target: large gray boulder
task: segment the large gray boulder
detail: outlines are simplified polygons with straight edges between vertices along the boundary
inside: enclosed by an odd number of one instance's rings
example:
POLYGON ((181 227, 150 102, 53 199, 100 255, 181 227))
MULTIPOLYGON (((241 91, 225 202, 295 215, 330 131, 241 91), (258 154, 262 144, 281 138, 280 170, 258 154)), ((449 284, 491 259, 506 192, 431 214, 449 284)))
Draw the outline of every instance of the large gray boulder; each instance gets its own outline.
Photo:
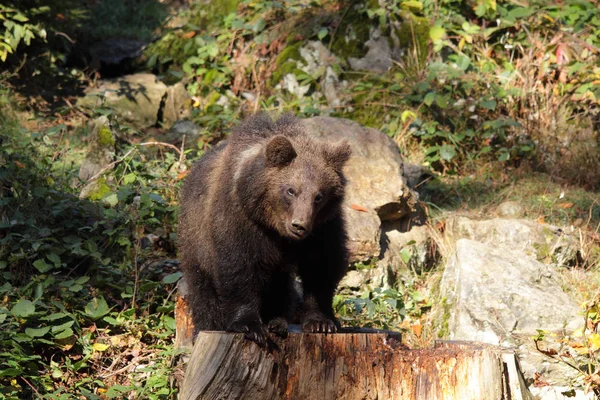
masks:
POLYGON ((444 308, 440 332, 449 339, 479 341, 518 349, 525 376, 532 379, 535 373, 543 373, 543 378, 555 384, 567 384, 574 375, 571 368, 552 362, 536 351, 531 336, 536 334, 538 329, 554 332, 572 332, 581 326, 582 321, 577 304, 560 287, 553 267, 543 264, 521 251, 496 242, 487 244, 468 239, 459 239, 456 243, 455 254, 448 260, 441 283, 440 296, 444 308))
POLYGON ((144 129, 156 125, 163 98, 167 91, 167 86, 154 75, 147 73, 128 75, 115 79, 101 81, 98 87, 88 90, 85 96, 78 100, 77 105, 85 109, 94 109, 102 106, 114 109, 118 116, 126 123, 137 129, 144 129))
POLYGON ((539 260, 550 261, 559 265, 568 265, 576 260, 578 251, 577 242, 558 227, 546 224, 542 224, 532 221, 520 219, 497 218, 479 221, 460 216, 448 218, 446 225, 447 236, 455 241, 461 238, 471 239, 484 243, 490 243, 496 246, 500 245, 512 250, 518 250, 534 257, 539 260))
POLYGON ((310 133, 321 139, 333 142, 347 140, 352 149, 352 155, 344 170, 348 183, 344 205, 350 240, 351 261, 364 261, 374 257, 379 257, 381 252, 380 242, 382 221, 398 221, 412 212, 418 199, 416 193, 409 189, 402 174, 402 159, 397 145, 387 136, 378 130, 364 127, 357 123, 346 119, 327 117, 316 117, 302 121, 310 133))

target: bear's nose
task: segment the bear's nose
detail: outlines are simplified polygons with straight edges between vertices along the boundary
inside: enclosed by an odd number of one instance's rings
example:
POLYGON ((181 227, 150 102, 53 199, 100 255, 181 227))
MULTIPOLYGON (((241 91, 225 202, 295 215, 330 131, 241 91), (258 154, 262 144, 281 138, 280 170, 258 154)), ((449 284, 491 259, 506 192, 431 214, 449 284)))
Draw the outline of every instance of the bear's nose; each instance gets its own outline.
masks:
POLYGON ((303 223, 299 220, 296 219, 292 221, 292 226, 298 231, 300 231, 297 233, 304 233, 306 230, 306 228, 303 223))

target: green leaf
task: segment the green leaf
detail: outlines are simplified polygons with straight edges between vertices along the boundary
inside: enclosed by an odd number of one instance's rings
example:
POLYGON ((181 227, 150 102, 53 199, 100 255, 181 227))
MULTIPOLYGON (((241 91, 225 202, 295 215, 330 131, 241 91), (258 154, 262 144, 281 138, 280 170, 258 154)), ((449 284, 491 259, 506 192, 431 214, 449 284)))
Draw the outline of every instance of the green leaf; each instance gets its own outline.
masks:
POLYGON ((54 326, 52 328, 52 332, 55 333, 63 331, 72 327, 75 321, 71 320, 72 321, 69 321, 60 325, 54 326))
POLYGON ((67 314, 60 312, 58 313, 54 313, 47 316, 42 317, 41 320, 48 321, 52 321, 63 318, 67 316, 67 314))
POLYGON ((266 21, 264 18, 260 18, 255 24, 252 29, 255 33, 259 33, 260 32, 264 29, 266 25, 266 21))
POLYGON ((51 253, 46 255, 47 259, 53 263, 56 268, 57 266, 57 268, 61 266, 61 261, 60 257, 56 254, 55 253, 51 253))
POLYGON ((69 328, 55 335, 55 339, 59 340, 61 339, 65 339, 73 336, 74 333, 73 332, 71 328, 69 328))
POLYGON ((409 262, 412 256, 411 251, 407 248, 403 248, 400 252, 400 256, 403 262, 406 264, 409 262))
POLYGON ((323 28, 319 30, 318 35, 317 35, 319 40, 323 40, 328 34, 328 32, 329 32, 327 28, 323 28))
POLYGON ((439 153, 441 158, 447 161, 453 160, 451 159, 454 158, 456 154, 454 147, 447 145, 442 145, 444 146, 439 147, 439 153))
POLYGON ((102 201, 105 204, 111 207, 115 207, 118 203, 118 197, 117 193, 111 193, 103 198, 102 201))
POLYGON ((510 157, 510 153, 507 151, 503 151, 505 152, 501 152, 498 158, 498 160, 502 162, 507 161, 510 157))
POLYGON ((136 174, 134 173, 129 173, 123 177, 123 183, 126 184, 130 184, 135 182, 137 178, 136 174))
POLYGON ((435 101, 436 97, 436 93, 434 92, 429 92, 424 98, 423 103, 427 105, 427 106, 431 106, 431 104, 435 101))
POLYGON ((110 310, 106 302, 103 297, 98 298, 94 298, 86 305, 85 310, 85 315, 92 319, 92 320, 96 320, 101 318, 107 314, 110 310))
POLYGON ((164 277, 162 280, 163 283, 170 284, 177 282, 182 276, 183 274, 180 272, 175 272, 164 277))
POLYGON ((25 329, 25 333, 29 336, 33 338, 36 337, 41 337, 45 335, 50 331, 50 327, 43 327, 41 328, 27 328, 25 329))
POLYGON ((43 273, 48 272, 51 268, 52 270, 52 266, 46 263, 46 261, 42 259, 39 259, 33 262, 33 266, 41 273, 43 273))
POLYGON ((494 99, 490 100, 484 100, 479 102, 479 105, 484 108, 491 110, 495 110, 497 105, 497 104, 496 100, 492 100, 494 99))
POLYGON ((436 41, 445 38, 446 34, 446 30, 441 26, 437 25, 435 25, 431 27, 429 31, 429 35, 432 41, 436 41))
POLYGON ((35 312, 35 305, 31 301, 23 299, 18 301, 11 310, 11 314, 17 317, 21 317, 25 318, 31 315, 35 312))

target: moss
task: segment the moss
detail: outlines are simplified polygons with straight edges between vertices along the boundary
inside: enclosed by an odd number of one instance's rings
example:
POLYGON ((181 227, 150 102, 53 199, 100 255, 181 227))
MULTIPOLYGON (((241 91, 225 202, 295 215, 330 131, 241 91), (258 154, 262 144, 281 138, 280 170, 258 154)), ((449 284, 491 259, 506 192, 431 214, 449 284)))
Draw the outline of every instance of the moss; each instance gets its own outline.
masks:
POLYGON ((304 72, 298 68, 298 61, 302 61, 303 59, 300 53, 300 49, 303 43, 302 42, 298 42, 288 46, 276 57, 276 68, 272 75, 271 80, 272 85, 276 85, 282 80, 284 76, 290 73, 297 75, 304 72))
POLYGON ((96 182, 94 187, 89 193, 87 197, 91 200, 93 201, 97 201, 102 199, 108 194, 111 192, 110 188, 106 183, 105 179, 101 178, 96 182))
POLYGON ((400 48, 411 51, 416 48, 420 63, 424 63, 427 58, 429 43, 429 31, 430 27, 429 20, 426 18, 417 16, 410 12, 406 11, 402 11, 400 14, 401 21, 400 28, 396 29, 395 32, 399 42, 398 44, 400 48))
POLYGON ((113 147, 115 144, 115 139, 113 134, 109 127, 105 126, 103 126, 98 130, 97 139, 97 144, 101 147, 113 147))
POLYGON ((372 27, 372 21, 364 14, 359 13, 357 10, 352 10, 346 15, 338 29, 331 48, 334 54, 344 59, 348 59, 349 57, 360 58, 366 54, 367 50, 364 44, 370 39, 370 31, 372 27))
POLYGON ((448 337, 450 333, 449 326, 451 316, 452 304, 448 302, 447 298, 441 298, 441 304, 440 304, 442 311, 442 316, 438 331, 438 338, 444 339, 448 337))
POLYGON ((195 13, 190 19, 190 23, 199 26, 216 26, 221 24, 224 17, 237 11, 239 0, 212 0, 205 3, 204 2, 198 5, 195 13))

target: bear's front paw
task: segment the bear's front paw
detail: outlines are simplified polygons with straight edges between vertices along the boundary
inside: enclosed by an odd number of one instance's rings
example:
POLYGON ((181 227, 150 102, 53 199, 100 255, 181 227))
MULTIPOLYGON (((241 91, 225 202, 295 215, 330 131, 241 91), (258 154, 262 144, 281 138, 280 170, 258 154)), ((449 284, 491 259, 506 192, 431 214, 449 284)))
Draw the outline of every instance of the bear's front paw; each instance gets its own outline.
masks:
POLYGON ((227 331, 231 332, 235 332, 244 333, 245 338, 254 342, 263 348, 266 344, 266 336, 267 332, 262 322, 258 321, 247 322, 245 321, 235 321, 229 327, 227 331))
POLYGON ((338 327, 334 321, 322 315, 311 315, 304 318, 302 322, 302 331, 309 333, 333 333, 337 332, 338 327))
POLYGON ((268 322, 268 328, 269 332, 275 333, 278 336, 283 338, 287 338, 288 334, 288 323, 285 318, 279 317, 272 320, 268 322))

